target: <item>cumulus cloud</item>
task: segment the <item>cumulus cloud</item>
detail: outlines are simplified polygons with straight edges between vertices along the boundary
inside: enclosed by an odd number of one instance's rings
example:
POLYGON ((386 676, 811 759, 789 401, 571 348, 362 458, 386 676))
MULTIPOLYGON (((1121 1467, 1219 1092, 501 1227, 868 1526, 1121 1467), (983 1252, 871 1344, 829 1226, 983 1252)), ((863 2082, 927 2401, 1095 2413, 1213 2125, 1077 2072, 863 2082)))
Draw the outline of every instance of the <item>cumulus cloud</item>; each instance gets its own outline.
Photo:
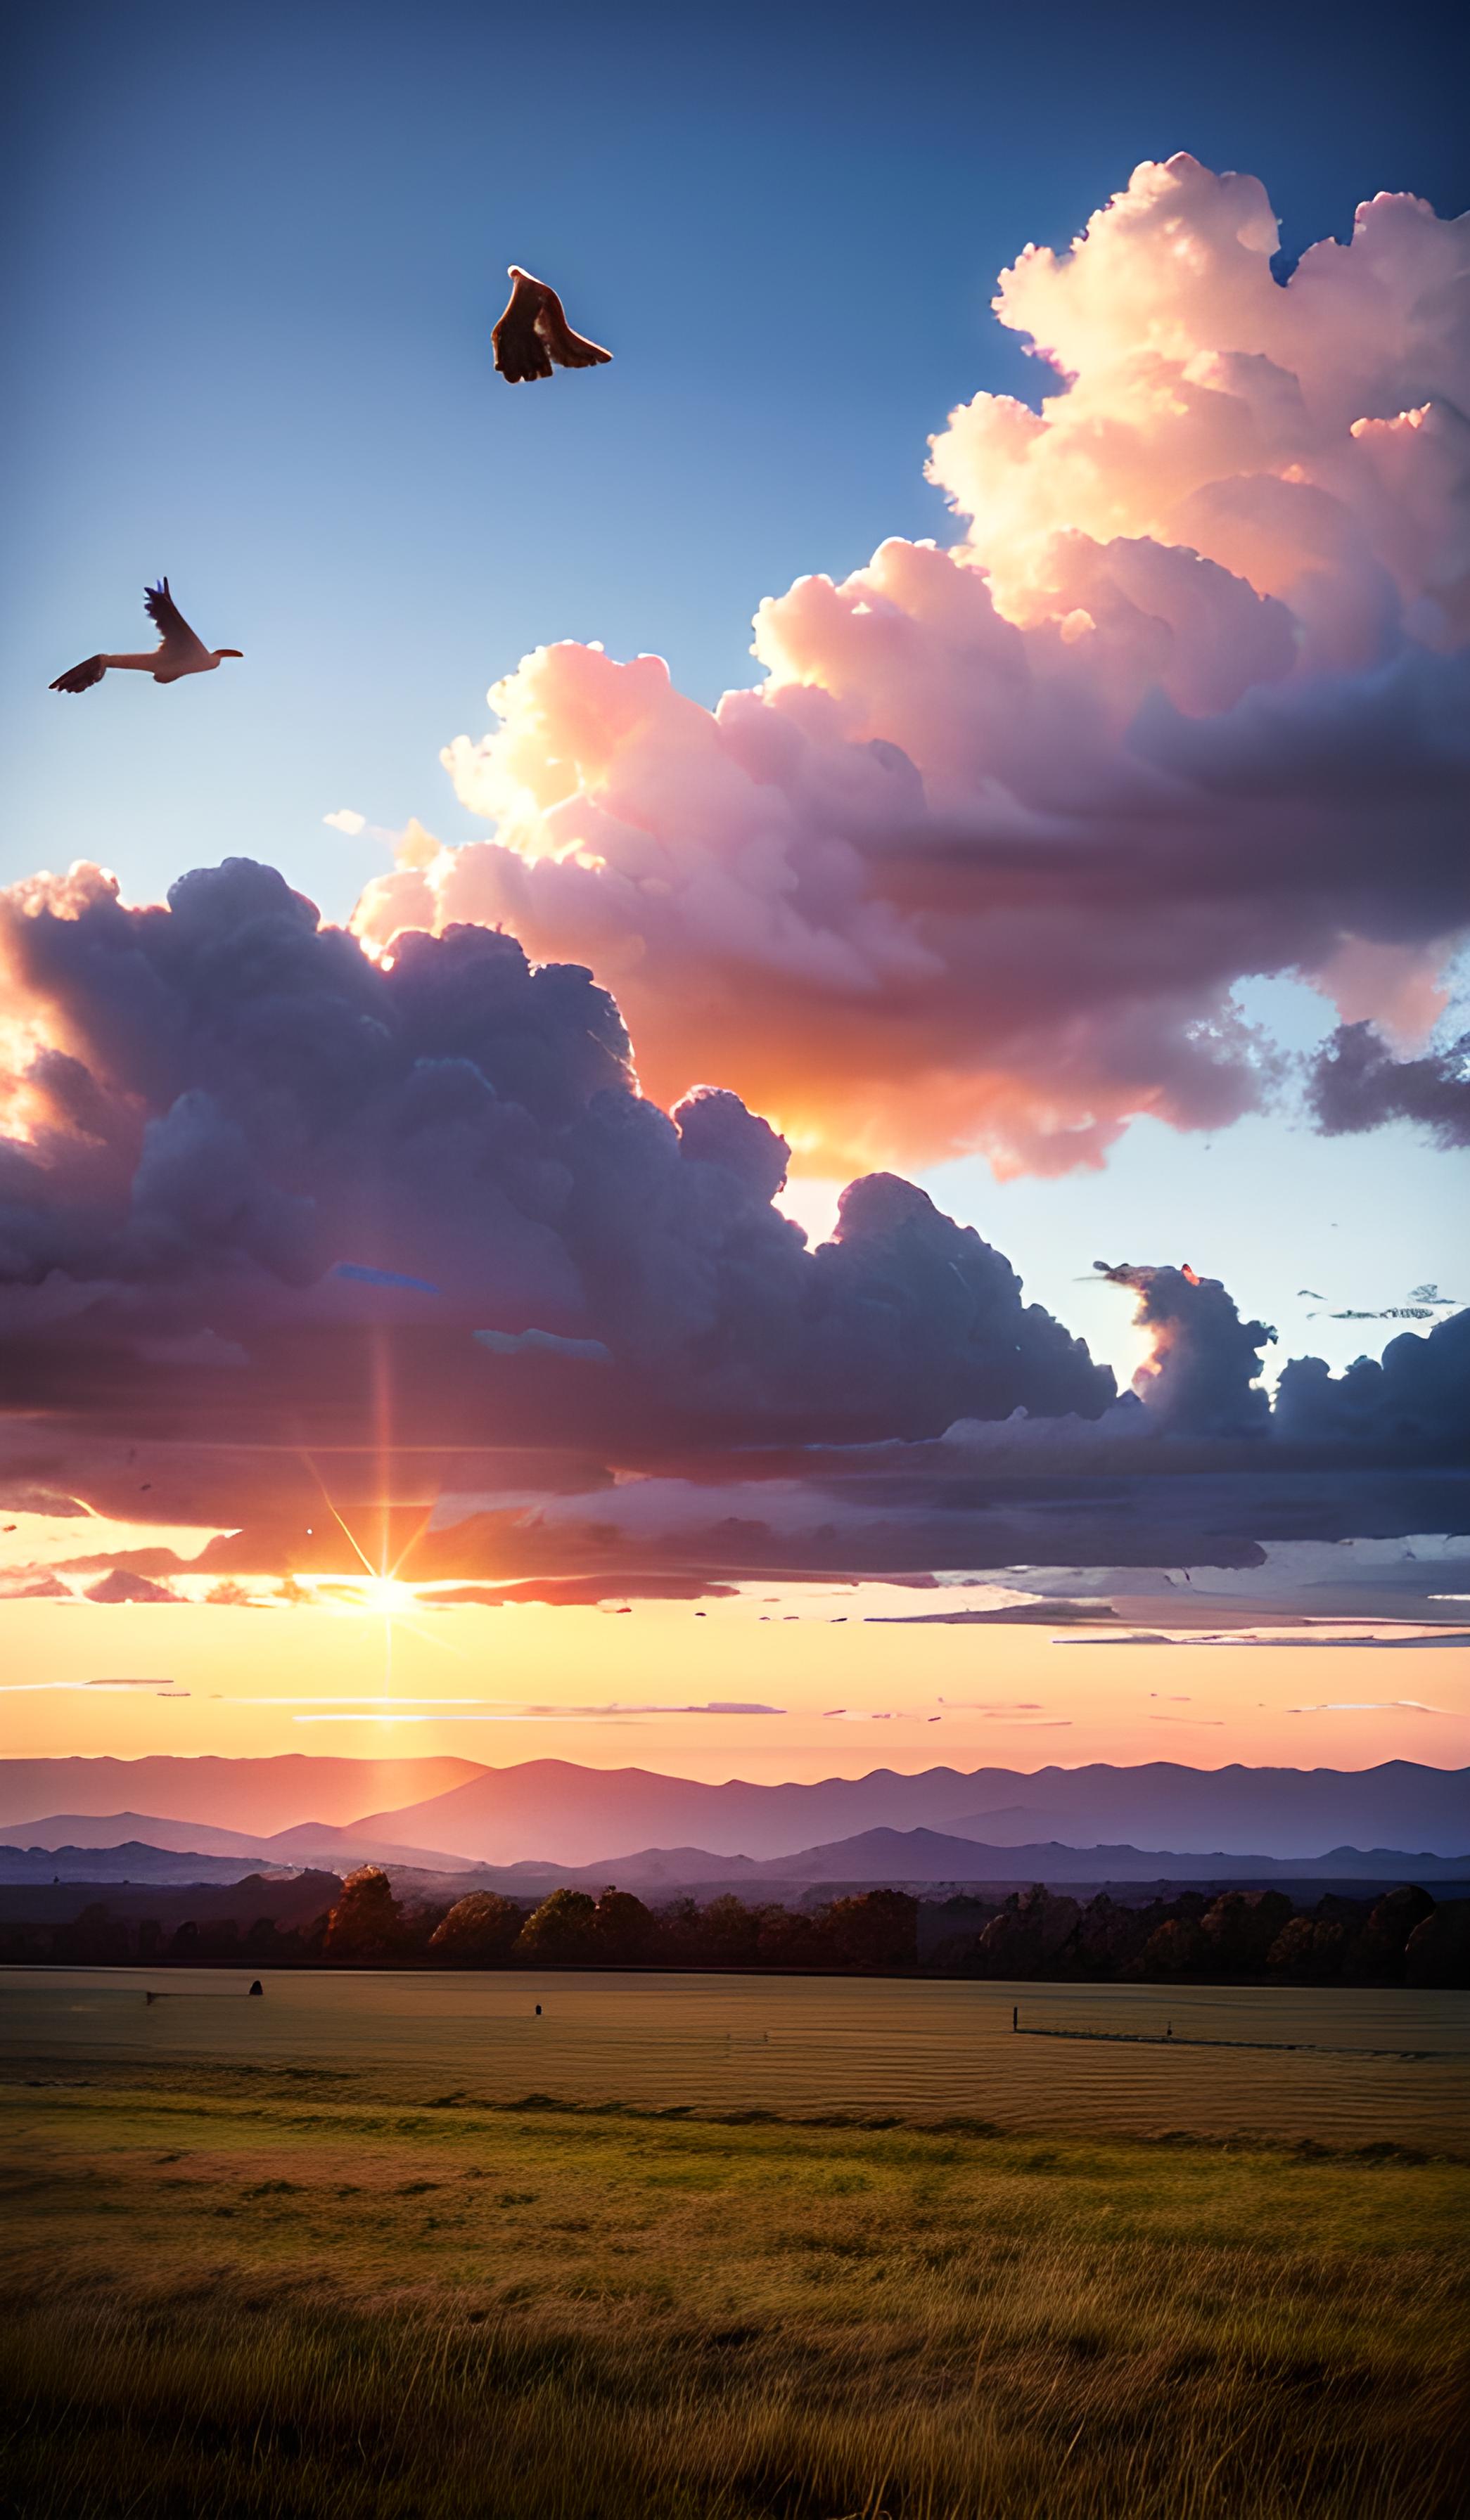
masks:
POLYGON ((327 813, 323 818, 324 825, 348 836, 357 837, 367 829, 367 818, 349 807, 327 813))
POLYGON ((1436 1444, 1465 1447, 1470 1426, 1470 1312, 1467 1308, 1435 1325, 1425 1335, 1406 1331, 1389 1341, 1380 1359, 1360 1358, 1342 1375, 1332 1375, 1322 1359, 1293 1359, 1283 1368, 1275 1399, 1273 1431, 1287 1441, 1340 1444, 1346 1440, 1408 1450, 1436 1444))
POLYGON ((1135 1296, 1153 1350, 1134 1392, 1117 1398, 1111 1373, 1025 1291, 1004 1256, 896 1174, 865 1175, 845 1191, 833 1238, 813 1249, 778 1205, 789 1143, 729 1090, 699 1086, 669 1114, 638 1091, 619 1008, 580 967, 530 964, 514 936, 469 925, 404 936, 379 959, 264 867, 238 861, 184 877, 164 904, 130 910, 96 868, 30 881, 0 897, 7 1012, 0 1145, 0 1484, 43 1509, 80 1499, 111 1516, 104 1553, 11 1570, 6 1589, 90 1577, 93 1603, 240 1598, 242 1582, 282 1579, 283 1602, 349 1573, 359 1548, 445 1599, 598 1601, 695 1597, 753 1579, 982 1568, 1262 1564, 1264 1541, 1464 1529, 1470 1312, 1403 1336, 1340 1376, 1312 1358, 1287 1365, 1273 1412, 1257 1379, 1267 1326, 1242 1319, 1223 1284, 1181 1266, 1119 1263, 1107 1272, 1135 1296), (127 1546, 140 1522, 167 1533, 165 1545, 127 1546))
POLYGON ((985 392, 948 417, 929 465, 963 527, 952 549, 892 540, 842 584, 812 575, 759 608, 754 649, 767 679, 707 710, 677 693, 657 656, 622 662, 574 643, 539 650, 490 692, 497 727, 445 751, 457 794, 496 834, 453 851, 415 845, 362 896, 356 923, 376 944, 468 919, 510 924, 534 954, 585 958, 620 991, 647 1087, 666 1102, 711 1072, 773 1116, 813 1170, 983 1148, 1001 1171, 1095 1164, 1133 1113, 1213 1130, 1263 1100, 1280 1064, 1240 1016, 1232 992, 1250 974, 1301 973, 1352 1021, 1375 1017, 1407 1042, 1441 1012, 1440 970, 1470 923, 1464 822, 1470 771, 1470 218, 1443 221, 1412 197, 1380 196, 1359 208, 1351 243, 1313 246, 1283 288, 1271 274, 1277 225, 1261 184, 1178 158, 1142 165, 1065 253, 1031 247, 1001 278, 994 312, 1040 363, 1039 408, 985 392))
POLYGON ((1410 1058, 1395 1058, 1373 1024, 1364 1021, 1339 1027, 1310 1063, 1308 1101, 1317 1127, 1327 1136, 1367 1132, 1397 1119, 1420 1126, 1447 1149, 1470 1147, 1470 1034, 1463 1035, 1447 1049, 1410 1058))
MULTIPOLYGON (((619 1009, 582 968, 530 965, 513 936, 472 925, 408 937, 380 962, 264 866, 236 860, 183 877, 162 905, 130 910, 96 868, 24 883, 0 898, 0 939, 20 1046, 6 1078, 11 1128, 0 1144, 0 1328, 18 1400, 105 1418, 133 1437, 174 1420, 199 1442, 291 1424, 302 1447, 377 1409, 392 1356, 400 1442, 482 1441, 493 1421, 723 1431, 937 1433, 956 1416, 1098 1415, 1114 1396, 1112 1374, 1024 1291, 1005 1258, 903 1179, 875 1174, 847 1189, 834 1238, 814 1251, 775 1203, 790 1158, 786 1142, 730 1092, 699 1087, 669 1115, 637 1092, 619 1009)), ((38 1480, 32 1424, 11 1468, 38 1480)), ((183 1514, 198 1521, 201 1463, 183 1514)))
POLYGON ((1134 1322, 1151 1333, 1151 1351, 1134 1377, 1133 1390, 1157 1422, 1195 1434, 1229 1436, 1264 1430, 1270 1414, 1267 1396, 1258 1379, 1263 1347, 1276 1339, 1275 1329, 1259 1321, 1242 1322, 1233 1299, 1219 1281, 1202 1277, 1188 1266, 1097 1265, 1106 1278, 1138 1293, 1134 1322))

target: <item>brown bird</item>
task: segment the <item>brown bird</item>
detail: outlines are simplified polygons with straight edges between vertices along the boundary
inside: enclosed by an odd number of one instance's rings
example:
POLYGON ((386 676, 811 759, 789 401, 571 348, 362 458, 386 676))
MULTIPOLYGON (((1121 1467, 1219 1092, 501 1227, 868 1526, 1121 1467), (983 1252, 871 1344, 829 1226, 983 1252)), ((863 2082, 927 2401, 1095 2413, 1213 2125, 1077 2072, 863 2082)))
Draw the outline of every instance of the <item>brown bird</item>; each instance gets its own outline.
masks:
POLYGON ((551 377, 553 362, 566 368, 581 368, 609 362, 613 354, 570 329, 557 292, 514 264, 507 271, 513 285, 512 295, 492 334, 495 369, 511 383, 551 377))
POLYGON ((161 632, 161 643, 154 651, 130 653, 98 653, 61 676, 49 687, 54 691, 78 695, 101 681, 109 668, 149 672, 159 684, 167 684, 192 674, 214 670, 224 657, 242 657, 244 652, 233 649, 207 650, 189 626, 172 600, 166 575, 159 585, 145 590, 146 610, 161 632))

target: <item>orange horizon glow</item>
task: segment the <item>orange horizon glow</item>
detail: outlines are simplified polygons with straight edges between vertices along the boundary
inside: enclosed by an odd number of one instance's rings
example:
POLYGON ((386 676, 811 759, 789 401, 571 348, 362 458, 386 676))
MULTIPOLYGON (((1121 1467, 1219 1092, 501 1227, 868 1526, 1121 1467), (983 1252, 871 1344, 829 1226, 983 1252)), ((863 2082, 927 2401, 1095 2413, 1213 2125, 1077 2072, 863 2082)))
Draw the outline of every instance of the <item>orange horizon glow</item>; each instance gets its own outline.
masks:
POLYGON ((298 1603, 285 1627, 247 1606, 0 1602, 6 1756, 276 1755, 288 1751, 373 1758, 457 1755, 497 1767, 549 1756, 596 1768, 637 1766, 714 1781, 736 1776, 804 1781, 874 1769, 1079 1767, 1091 1762, 1364 1768, 1395 1757, 1449 1768, 1470 1762, 1470 1657, 1462 1645, 1397 1651, 1230 1640, 1140 1646, 1054 1641, 1046 1628, 917 1629, 864 1624, 915 1608, 913 1592, 879 1584, 816 1587, 695 1603, 646 1600, 631 1606, 423 1607, 412 1585, 393 1584, 389 1619, 365 1579, 358 1598, 298 1603), (752 1700, 781 1712, 697 1715, 673 1709, 752 1700), (154 1679, 154 1686, 89 1686, 107 1674, 154 1679), (384 1624, 391 1627, 391 1676, 384 1668, 384 1624))

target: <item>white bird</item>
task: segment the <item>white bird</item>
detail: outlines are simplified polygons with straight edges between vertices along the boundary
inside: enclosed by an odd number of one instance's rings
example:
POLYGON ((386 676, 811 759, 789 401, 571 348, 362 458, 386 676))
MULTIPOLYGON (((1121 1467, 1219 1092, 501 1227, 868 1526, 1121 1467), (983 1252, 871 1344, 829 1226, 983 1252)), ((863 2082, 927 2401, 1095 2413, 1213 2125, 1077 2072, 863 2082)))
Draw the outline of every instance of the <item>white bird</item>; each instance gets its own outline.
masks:
POLYGON ((512 295, 492 334, 495 369, 511 383, 551 377, 553 362, 572 369, 611 362, 612 353, 570 329, 558 292, 517 265, 507 268, 513 285, 512 295))
POLYGON ((192 674, 214 670, 224 657, 242 657, 244 652, 233 649, 207 650, 185 620, 173 601, 166 575, 158 586, 145 589, 145 609, 161 631, 161 643, 154 651, 130 653, 98 653, 57 678, 50 687, 54 691, 78 695, 101 681, 109 668, 147 671, 159 684, 167 684, 192 674))

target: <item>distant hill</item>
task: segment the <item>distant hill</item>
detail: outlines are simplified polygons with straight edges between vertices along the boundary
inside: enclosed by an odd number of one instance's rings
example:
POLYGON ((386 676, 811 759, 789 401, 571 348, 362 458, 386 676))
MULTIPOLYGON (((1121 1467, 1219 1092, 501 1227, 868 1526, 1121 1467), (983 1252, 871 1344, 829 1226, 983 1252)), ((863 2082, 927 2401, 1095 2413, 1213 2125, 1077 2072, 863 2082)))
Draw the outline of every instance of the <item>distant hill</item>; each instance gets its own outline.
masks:
POLYGON ((301 1754, 250 1758, 155 1754, 131 1760, 108 1756, 0 1760, 0 1826, 43 1813, 108 1814, 130 1810, 216 1825, 235 1831, 271 1833, 303 1822, 347 1822, 388 1799, 401 1804, 438 1795, 485 1772, 474 1762, 454 1757, 368 1760, 301 1754))
POLYGON ((188 1919, 203 1927, 232 1918, 243 1931, 261 1918, 271 1919, 284 1930, 311 1926, 329 1910, 340 1893, 342 1883, 328 1872, 311 1871, 286 1879, 250 1873, 233 1880, 185 1884, 105 1884, 100 1897, 97 1883, 0 1884, 0 1923, 59 1924, 77 1918, 92 1905, 105 1905, 110 1916, 133 1925, 154 1918, 169 1932, 188 1919))
POLYGON ((550 1758, 495 1770, 460 1759, 359 1761, 294 1754, 271 1759, 173 1758, 0 1761, 0 1836, 14 1839, 45 1814, 66 1816, 70 1842, 83 1842, 77 1820, 109 1816, 151 1842, 154 1822, 187 1825, 205 1853, 258 1852, 265 1861, 344 1865, 373 1859, 443 1869, 457 1860, 470 1865, 601 1866, 652 1850, 693 1848, 712 1857, 766 1862, 879 1830, 929 1830, 992 1849, 1120 1847, 1295 1861, 1345 1847, 1411 1849, 1452 1858, 1470 1843, 1470 1773, 1397 1760, 1359 1771, 1178 1765, 1046 1767, 1035 1772, 938 1767, 908 1777, 887 1769, 810 1783, 705 1782, 630 1768, 603 1771, 550 1758))
MULTIPOLYGON (((350 1827, 309 1822, 265 1837, 204 1822, 128 1812, 110 1815, 61 1815, 0 1826, 0 1879, 22 1877, 3 1868, 12 1849, 94 1850, 111 1855, 131 1845, 186 1858, 198 1865, 205 1859, 239 1859, 242 1866, 300 1868, 323 1865, 340 1870, 372 1862, 453 1872, 468 1868, 466 1860, 427 1850, 385 1843, 350 1827)), ((206 1870, 168 1874, 171 1879, 213 1877, 206 1870)), ((115 1878, 112 1869, 100 1869, 89 1878, 115 1878)))
POLYGON ((432 1847, 495 1865, 536 1858, 573 1866, 657 1847, 694 1846, 724 1857, 775 1858, 876 1828, 934 1829, 989 1843, 1058 1840, 1075 1847, 1114 1844, 1283 1858, 1323 1854, 1340 1845, 1406 1847, 1454 1856, 1470 1842, 1470 1774, 1396 1761, 1358 1772, 1230 1767, 1204 1771, 1165 1762, 1130 1768, 1095 1765, 1026 1772, 939 1768, 911 1777, 886 1770, 810 1784, 708 1784, 636 1770, 599 1771, 548 1759, 506 1770, 487 1770, 426 1802, 365 1814, 359 1826, 380 1840, 432 1847))
POLYGON ((1190 1853, 1119 1844, 1080 1848, 1055 1843, 999 1847, 922 1829, 904 1832, 882 1828, 757 1866, 758 1876, 768 1881, 1001 1879, 1053 1882, 1086 1880, 1147 1881, 1151 1879, 1309 1877, 1436 1877, 1470 1874, 1470 1852, 1447 1859, 1433 1854, 1342 1846, 1320 1856, 1275 1859, 1256 1853, 1190 1853))
POLYGON ((0 1825, 0 1849, 115 1849, 134 1840, 159 1850, 213 1857, 255 1856, 261 1843, 253 1834, 194 1820, 180 1821, 129 1810, 102 1816, 69 1812, 0 1825))
POLYGON ((430 1848, 418 1848, 382 1840, 361 1826, 345 1823, 337 1827, 317 1822, 304 1822, 259 1841, 260 1849, 270 1860, 306 1865, 327 1864, 340 1871, 366 1863, 414 1867, 439 1872, 457 1873, 471 1868, 470 1860, 430 1848))
POLYGON ((1115 1845, 1081 1849, 1052 1842, 1002 1848, 921 1828, 910 1831, 880 1829, 762 1862, 724 1857, 698 1847, 649 1850, 584 1867, 555 1867, 533 1862, 478 1870, 474 1883, 526 1899, 538 1898, 559 1884, 593 1890, 612 1885, 645 1896, 730 1888, 745 1897, 778 1899, 795 1890, 826 1884, 1086 1884, 1292 1879, 1470 1881, 1470 1850, 1456 1858, 1390 1849, 1337 1848, 1323 1855, 1275 1859, 1255 1854, 1188 1853, 1115 1845))
POLYGON ((136 1841, 105 1849, 65 1845, 52 1849, 0 1847, 0 1884, 73 1883, 148 1885, 231 1884, 253 1875, 277 1879, 292 1877, 285 1868, 262 1868, 257 1859, 174 1852, 136 1841))

